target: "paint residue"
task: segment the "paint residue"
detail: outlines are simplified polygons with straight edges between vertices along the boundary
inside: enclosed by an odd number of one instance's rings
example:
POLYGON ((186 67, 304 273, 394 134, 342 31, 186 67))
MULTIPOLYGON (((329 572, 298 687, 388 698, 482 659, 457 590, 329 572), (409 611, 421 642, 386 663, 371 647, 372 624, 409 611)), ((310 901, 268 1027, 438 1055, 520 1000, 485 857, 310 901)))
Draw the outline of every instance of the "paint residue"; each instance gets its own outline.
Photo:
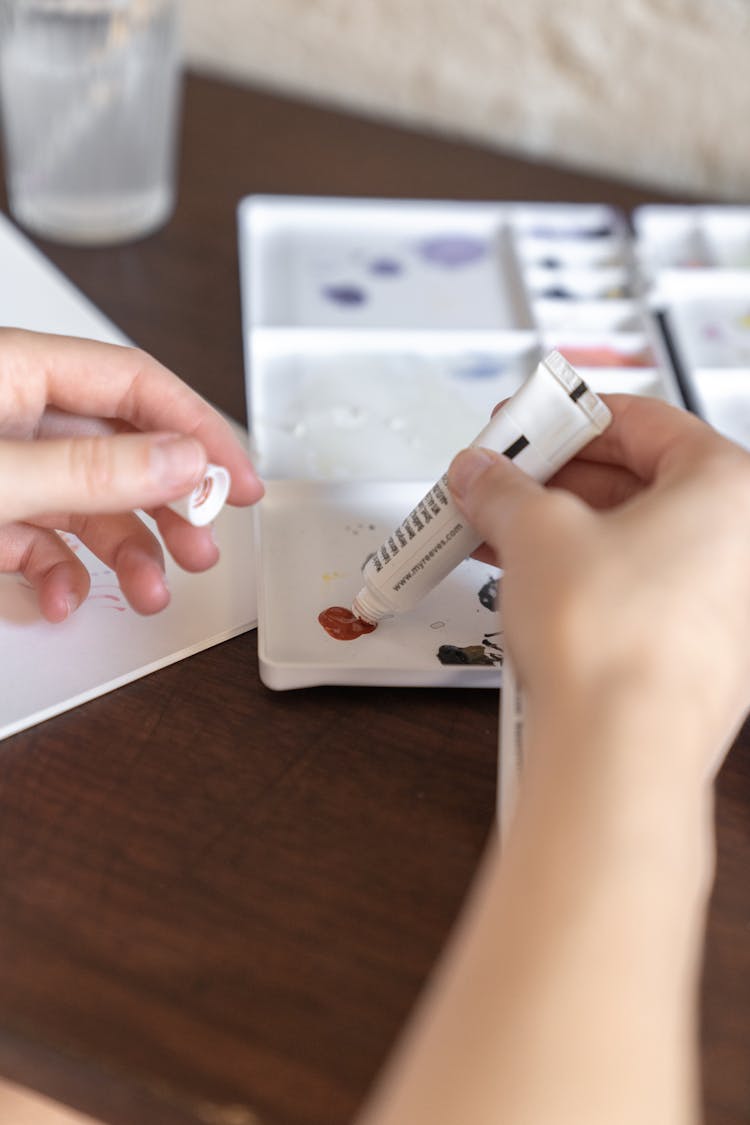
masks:
POLYGON ((614 233, 611 225, 607 223, 598 226, 583 227, 539 225, 531 228, 527 233, 536 239, 593 239, 606 238, 614 233))
POLYGON ((381 277, 395 277, 400 275, 403 269, 402 265, 398 260, 391 258, 381 257, 370 262, 369 267, 370 272, 375 275, 381 277))
POLYGON ((476 379, 493 378, 501 375, 507 371, 508 363, 502 358, 490 355, 477 354, 465 356, 451 374, 461 378, 476 379))
POLYGON ((331 606, 318 615, 318 621, 326 632, 333 638, 337 640, 352 640, 376 630, 377 625, 365 621, 353 614, 350 609, 339 606, 331 606))
POLYGON ((481 644, 464 646, 448 645, 440 645, 436 656, 441 664, 448 665, 499 666, 503 661, 503 649, 493 638, 499 636, 499 633, 490 633, 483 636, 481 644))
POLYGON ((489 658, 481 644, 468 646, 440 645, 437 655, 441 665, 492 665, 493 661, 489 658))
POLYGON ((480 589, 478 593, 478 597, 481 604, 487 609, 493 612, 497 609, 498 581, 498 577, 490 577, 487 581, 480 589))
POLYGON ((337 571, 330 572, 326 572, 322 574, 322 580, 326 583, 342 579, 345 575, 337 571))
POLYGON ((656 362, 654 354, 648 345, 633 351, 625 351, 605 345, 574 345, 562 344, 559 349, 566 359, 574 366, 591 367, 653 367, 656 362))
POLYGON ((574 293, 562 286, 556 285, 547 288, 541 291, 540 296, 546 299, 574 299, 575 295, 574 293))
POLYGON ((364 304, 367 298, 365 291, 361 287, 351 284, 338 284, 324 287, 322 291, 324 296, 329 300, 339 305, 346 307, 355 307, 364 304))
POLYGON ((443 235, 426 239, 419 243, 418 250, 422 258, 431 264, 450 269, 462 267, 473 264, 482 258, 487 253, 488 245, 486 240, 466 235, 443 235))

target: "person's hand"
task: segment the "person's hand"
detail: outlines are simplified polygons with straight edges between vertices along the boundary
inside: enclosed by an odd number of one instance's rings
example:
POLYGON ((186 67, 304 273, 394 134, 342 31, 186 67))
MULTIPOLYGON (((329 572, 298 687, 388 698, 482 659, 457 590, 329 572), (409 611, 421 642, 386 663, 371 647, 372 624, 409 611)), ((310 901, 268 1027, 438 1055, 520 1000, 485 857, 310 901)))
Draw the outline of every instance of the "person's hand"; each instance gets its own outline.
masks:
POLYGON ((625 396, 604 396, 614 415, 613 424, 543 488, 502 456, 481 448, 463 451, 453 460, 447 481, 463 514, 485 539, 484 557, 503 567, 502 600, 505 636, 533 715, 548 714, 567 720, 612 722, 613 712, 623 731, 623 744, 638 745, 639 724, 658 722, 683 732, 682 747, 695 746, 698 769, 710 774, 750 705, 750 455, 694 417, 658 401, 625 396))
POLYGON ((136 349, 0 328, 0 572, 20 572, 36 590, 43 615, 53 622, 62 621, 87 597, 89 573, 57 532, 72 532, 117 575, 125 597, 139 613, 155 613, 169 603, 161 545, 133 510, 142 509, 154 518, 167 547, 177 563, 189 571, 203 571, 217 561, 218 551, 209 528, 194 528, 163 505, 189 493, 202 478, 208 460, 226 467, 231 475, 230 503, 243 506, 258 500, 264 491, 248 457, 229 424, 205 401, 154 359, 136 349))

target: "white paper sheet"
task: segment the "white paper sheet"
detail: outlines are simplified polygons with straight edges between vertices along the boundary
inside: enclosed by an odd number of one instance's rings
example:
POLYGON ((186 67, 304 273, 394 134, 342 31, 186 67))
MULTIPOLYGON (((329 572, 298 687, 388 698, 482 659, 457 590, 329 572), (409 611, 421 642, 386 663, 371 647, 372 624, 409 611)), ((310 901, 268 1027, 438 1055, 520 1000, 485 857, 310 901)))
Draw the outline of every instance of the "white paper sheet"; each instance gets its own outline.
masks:
MULTIPOLYGON (((202 575, 186 574, 168 560, 167 575, 172 601, 164 612, 145 619, 131 610, 121 595, 114 574, 82 547, 76 548, 92 573, 92 592, 88 601, 65 623, 53 626, 41 619, 33 593, 17 575, 0 575, 0 645, 3 673, 0 689, 0 739, 253 627, 257 620, 252 511, 225 507, 215 528, 222 557, 218 565, 202 575)), ((88 337, 119 344, 129 342, 7 219, 0 215, 0 325, 88 337)))

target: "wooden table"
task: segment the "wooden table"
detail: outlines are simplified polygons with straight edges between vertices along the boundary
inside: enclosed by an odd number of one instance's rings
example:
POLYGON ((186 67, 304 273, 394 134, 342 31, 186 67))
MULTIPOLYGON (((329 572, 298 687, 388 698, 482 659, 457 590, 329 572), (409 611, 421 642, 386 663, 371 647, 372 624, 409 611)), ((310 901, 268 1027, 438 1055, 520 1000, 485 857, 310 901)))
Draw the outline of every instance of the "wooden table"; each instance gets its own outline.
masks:
MULTIPOLYGON (((334 1125, 349 1121, 405 1019, 456 914, 493 818, 498 697, 493 692, 452 690, 320 689, 274 694, 259 684, 253 632, 182 662, 4 742, 0 759, 0 1073, 117 1125, 250 1125, 334 1125)), ((656 194, 192 76, 187 83, 179 203, 173 222, 153 238, 114 250, 41 247, 124 331, 241 421, 244 414, 235 206, 250 191, 415 197, 603 201, 629 208, 656 194)), ((703 1006, 705 1083, 710 1125, 737 1125, 750 1119, 750 762, 746 730, 719 780, 719 875, 710 915, 703 1006)))

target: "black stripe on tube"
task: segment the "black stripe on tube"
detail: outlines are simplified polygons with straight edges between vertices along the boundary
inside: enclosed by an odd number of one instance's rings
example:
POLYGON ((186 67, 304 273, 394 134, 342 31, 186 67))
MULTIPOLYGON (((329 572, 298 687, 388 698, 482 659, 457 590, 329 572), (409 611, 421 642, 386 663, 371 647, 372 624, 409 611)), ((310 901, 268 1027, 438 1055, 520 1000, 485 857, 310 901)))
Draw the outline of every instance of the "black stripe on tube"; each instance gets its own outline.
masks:
POLYGON ((506 449, 502 451, 502 455, 512 460, 525 448, 529 445, 529 441, 527 437, 522 434, 510 445, 506 449))

